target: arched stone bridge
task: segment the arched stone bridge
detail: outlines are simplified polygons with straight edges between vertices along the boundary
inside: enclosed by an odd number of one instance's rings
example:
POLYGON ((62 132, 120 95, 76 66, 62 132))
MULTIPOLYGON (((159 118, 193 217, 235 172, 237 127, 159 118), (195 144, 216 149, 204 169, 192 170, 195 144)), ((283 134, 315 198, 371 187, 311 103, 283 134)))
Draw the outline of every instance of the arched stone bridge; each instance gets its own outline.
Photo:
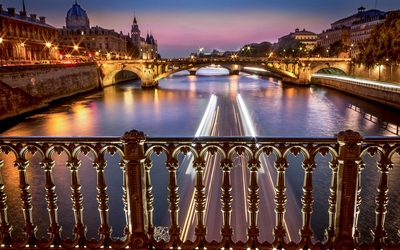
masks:
POLYGON ((302 85, 306 85, 310 84, 312 75, 320 70, 331 68, 342 70, 347 75, 351 75, 351 61, 348 59, 326 58, 306 58, 284 59, 272 59, 263 57, 261 58, 216 58, 208 59, 204 58, 196 59, 177 59, 155 60, 116 60, 99 62, 99 67, 102 85, 107 86, 115 83, 115 77, 117 73, 123 70, 131 71, 138 75, 142 82, 142 87, 154 87, 158 86, 158 80, 169 75, 185 70, 194 75, 200 68, 213 65, 219 65, 228 70, 230 74, 238 74, 245 67, 252 67, 267 70, 266 74, 271 73, 271 76, 281 75, 283 81, 302 85))

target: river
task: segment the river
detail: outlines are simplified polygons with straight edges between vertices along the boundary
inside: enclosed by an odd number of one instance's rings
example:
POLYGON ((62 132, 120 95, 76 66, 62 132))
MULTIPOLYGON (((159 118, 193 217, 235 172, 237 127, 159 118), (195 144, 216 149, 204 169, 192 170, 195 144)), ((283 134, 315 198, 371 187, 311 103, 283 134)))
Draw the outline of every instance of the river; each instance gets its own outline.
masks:
MULTIPOLYGON (((228 76, 226 70, 218 68, 206 68, 198 71, 196 76, 191 76, 184 72, 159 80, 159 88, 142 90, 140 80, 108 87, 101 91, 73 99, 54 106, 44 111, 10 123, 1 125, 0 136, 120 136, 125 132, 134 128, 152 136, 194 136, 209 102, 211 95, 216 95, 218 102, 219 122, 214 134, 219 136, 244 135, 242 130, 235 120, 236 98, 240 94, 250 114, 257 135, 266 136, 332 136, 342 130, 351 129, 359 132, 364 136, 394 136, 393 129, 400 124, 400 111, 372 103, 331 89, 315 86, 296 86, 283 83, 277 79, 246 74, 235 76, 228 76)), ((315 198, 312 224, 316 239, 324 241, 324 229, 328 227, 328 202, 331 171, 328 166, 329 157, 318 156, 317 162, 318 166, 314 172, 315 198)), ((379 176, 374 162, 377 158, 365 157, 366 167, 362 174, 362 199, 359 225, 362 240, 372 240, 369 231, 374 228, 375 208, 374 202, 379 176)), ((82 162, 80 173, 82 180, 82 190, 84 198, 84 219, 88 227, 88 237, 97 237, 97 230, 99 223, 95 194, 96 178, 95 170, 90 165, 90 154, 82 162)), ((55 174, 56 190, 59 197, 60 222, 64 229, 63 236, 72 236, 73 218, 70 199, 69 178, 68 170, 65 166, 65 155, 55 157, 57 162, 55 174)), ((286 215, 296 227, 301 221, 300 210, 304 172, 301 168, 301 156, 289 156, 290 167, 287 171, 288 199, 288 211, 295 211, 286 215)), ((121 236, 125 225, 121 199, 122 193, 121 187, 122 175, 117 166, 106 168, 107 183, 115 183, 108 188, 111 224, 114 229, 113 235, 121 236)), ((6 159, 2 172, 8 197, 7 202, 12 223, 18 236, 22 225, 23 218, 20 208, 18 184, 16 177, 18 173, 12 165, 12 157, 7 157, 1 152, 0 159, 6 159)), ((152 182, 157 183, 153 189, 155 212, 154 223, 159 226, 169 226, 166 197, 168 193, 166 176, 167 170, 162 166, 153 166, 152 171, 152 182)), ((396 229, 400 228, 400 219, 390 212, 400 206, 397 197, 400 186, 395 180, 400 176, 400 172, 395 168, 391 171, 389 183, 389 196, 388 231, 392 239, 397 241, 396 229)), ((32 168, 28 172, 34 207, 46 207, 43 183, 43 173, 32 168)), ((219 228, 211 226, 217 221, 222 222, 219 215, 220 203, 211 201, 211 213, 215 213, 207 223, 212 238, 217 238, 219 228)), ((274 225, 274 214, 271 210, 267 215, 260 216, 259 225, 264 224, 261 219, 272 218, 269 226, 264 228, 260 240, 272 240, 272 229, 274 225)), ((268 199, 272 205, 267 190, 272 189, 272 183, 260 182, 260 199, 268 199)), ((233 228, 238 235, 236 240, 245 240, 245 226, 241 225, 233 228)), ((41 225, 42 221, 38 216, 48 216, 34 208, 36 224, 41 225)), ((217 201, 220 196, 220 187, 209 188, 215 195, 217 201)), ((39 228, 38 235, 46 237, 46 225, 39 228)), ((292 240, 298 241, 298 228, 292 230, 292 240)), ((214 179, 220 178, 220 170, 216 167, 214 179)), ((29 160, 36 163, 40 160, 35 156, 29 160)), ((399 157, 395 156, 395 165, 399 166, 399 157)), ((264 161, 272 162, 274 158, 270 156, 264 161)), ((119 160, 108 158, 109 164, 119 160)), ((245 159, 241 159, 239 165, 244 165, 245 159)), ((180 211, 180 216, 184 217, 185 211, 180 211)), ((180 195, 185 196, 181 186, 180 195)), ((246 204, 244 198, 239 203, 246 204)), ((234 208, 234 212, 242 208, 234 208)))

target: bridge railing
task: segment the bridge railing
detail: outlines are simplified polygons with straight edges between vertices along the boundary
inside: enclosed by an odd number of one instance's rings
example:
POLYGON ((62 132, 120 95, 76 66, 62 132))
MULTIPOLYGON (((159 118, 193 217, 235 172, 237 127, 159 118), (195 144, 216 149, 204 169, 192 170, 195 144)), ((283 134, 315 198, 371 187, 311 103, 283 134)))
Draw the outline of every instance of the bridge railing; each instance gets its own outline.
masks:
MULTIPOLYGON (((15 155, 14 166, 18 169, 21 207, 24 217, 23 238, 14 238, 8 216, 7 197, 2 171, 0 177, 0 244, 2 248, 56 248, 167 249, 308 249, 400 249, 400 245, 385 242, 386 233, 384 227, 388 201, 388 176, 393 167, 392 157, 396 154, 400 154, 400 137, 363 137, 358 133, 350 130, 341 132, 334 137, 321 138, 255 137, 202 137, 196 138, 180 137, 148 137, 142 132, 133 130, 120 137, 91 137, 85 138, 67 137, 63 138, 47 137, 0 137, 0 152, 15 155), (381 156, 377 163, 380 178, 376 200, 376 226, 374 230, 374 239, 372 243, 360 245, 357 240, 358 234, 357 225, 361 201, 361 171, 364 167, 363 156, 367 154, 381 156), (313 173, 317 166, 315 158, 319 153, 323 156, 330 154, 331 181, 329 203, 329 226, 326 230, 326 242, 315 242, 312 239, 314 233, 311 226, 314 196, 313 173), (285 177, 289 165, 288 158, 290 154, 303 154, 302 167, 304 171, 303 194, 301 200, 302 225, 300 229, 300 240, 296 242, 287 242, 287 230, 285 220, 287 200, 285 177), (151 170, 153 153, 157 155, 164 153, 166 157, 165 166, 168 171, 168 198, 170 222, 169 239, 157 241, 155 237, 155 226, 153 222, 153 200, 151 170), (107 164, 105 153, 113 154, 117 153, 122 157, 119 165, 123 173, 122 189, 126 223, 124 239, 112 239, 111 234, 112 229, 108 220, 109 215, 108 198, 105 171, 107 164), (79 154, 93 153, 92 163, 97 173, 97 198, 100 221, 99 240, 86 238, 86 228, 83 218, 82 188, 79 176, 80 165, 79 154), (217 154, 221 160, 217 163, 222 172, 221 185, 221 209, 222 225, 220 229, 221 241, 210 241, 206 240, 207 230, 205 222, 207 195, 205 191, 205 170, 209 168, 207 158, 217 154), (194 185, 189 187, 179 187, 193 191, 195 222, 195 237, 193 241, 183 239, 178 221, 180 202, 178 190, 177 171, 181 166, 178 155, 192 155, 192 166, 195 172, 194 185), (61 237, 61 226, 58 220, 57 193, 56 184, 53 177, 54 153, 60 154, 65 153, 68 159, 66 164, 69 169, 72 207, 74 214, 75 225, 73 229, 74 239, 61 237), (32 167, 27 159, 28 154, 40 154, 41 159, 40 165, 44 172, 45 180, 42 184, 46 192, 47 213, 49 218, 48 239, 37 239, 32 212, 32 196, 26 170, 32 167), (258 215, 264 212, 259 209, 259 187, 260 176, 258 172, 262 164, 260 156, 275 154, 274 167, 276 171, 275 188, 275 199, 267 202, 275 202, 275 222, 258 220, 258 215), (235 165, 233 156, 245 156, 245 165, 248 171, 247 211, 232 211, 232 171, 235 165), (231 217, 237 213, 247 213, 249 222, 247 230, 247 238, 245 242, 233 240, 234 231, 231 217), (261 232, 259 225, 274 223, 273 240, 260 242, 259 236, 270 232, 261 232)), ((58 186, 67 184, 57 182, 58 186)), ((5 163, 1 160, 0 167, 5 163)))

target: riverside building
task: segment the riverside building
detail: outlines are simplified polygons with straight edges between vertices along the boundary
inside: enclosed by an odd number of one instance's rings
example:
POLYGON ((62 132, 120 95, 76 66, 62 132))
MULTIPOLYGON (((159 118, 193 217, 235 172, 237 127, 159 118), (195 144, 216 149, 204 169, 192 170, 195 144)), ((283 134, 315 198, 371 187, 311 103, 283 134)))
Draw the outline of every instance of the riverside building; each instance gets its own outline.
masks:
POLYGON ((0 6, 0 56, 1 64, 8 62, 31 63, 34 61, 57 59, 58 57, 58 51, 54 45, 58 39, 58 33, 56 28, 46 23, 46 19, 43 15, 37 19, 37 14, 32 14, 28 17, 24 2, 23 5, 23 10, 17 14, 14 7, 7 8, 7 11, 3 10, 1 3, 0 6))
POLYGON ((377 22, 371 22, 369 26, 366 29, 365 23, 363 27, 363 22, 370 22, 369 20, 375 20, 376 16, 384 15, 384 12, 374 9, 369 10, 365 12, 365 8, 361 6, 358 10, 358 13, 357 13, 345 18, 343 18, 331 24, 331 28, 324 30, 318 35, 318 39, 317 43, 324 47, 327 50, 329 50, 329 46, 336 41, 341 40, 345 46, 346 45, 350 47, 349 53, 345 52, 340 54, 339 57, 343 58, 354 57, 358 52, 358 48, 354 48, 356 42, 364 41, 365 38, 369 36, 369 32, 372 28, 377 22), (357 51, 357 52, 352 52, 353 49, 357 51))
POLYGON ((125 57, 127 52, 127 44, 125 36, 121 32, 117 32, 112 29, 105 29, 99 26, 91 27, 90 26, 89 18, 85 10, 82 9, 76 0, 75 4, 68 10, 66 18, 66 26, 59 30, 59 46, 63 49, 62 54, 63 57, 73 56, 83 58, 105 58, 110 59, 120 57, 125 57))
POLYGON ((312 49, 317 43, 317 34, 316 34, 313 32, 305 30, 306 29, 301 30, 297 28, 296 27, 295 32, 291 32, 290 34, 283 36, 278 39, 278 43, 285 41, 283 40, 292 39, 298 40, 302 43, 305 44, 307 49, 312 49))
POLYGON ((136 18, 135 16, 133 22, 133 23, 131 31, 131 39, 133 43, 138 49, 140 53, 140 58, 143 59, 157 59, 158 57, 158 47, 157 40, 155 40, 152 34, 147 33, 147 34, 146 38, 140 36, 141 34, 136 18))

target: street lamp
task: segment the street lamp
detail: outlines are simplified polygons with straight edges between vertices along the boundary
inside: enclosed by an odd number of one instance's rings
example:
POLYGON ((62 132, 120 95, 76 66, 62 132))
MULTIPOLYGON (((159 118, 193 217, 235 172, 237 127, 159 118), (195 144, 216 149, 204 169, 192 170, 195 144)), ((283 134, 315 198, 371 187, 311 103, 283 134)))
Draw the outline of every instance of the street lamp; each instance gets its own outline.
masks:
POLYGON ((78 46, 74 46, 74 49, 77 50, 78 50, 78 46))

